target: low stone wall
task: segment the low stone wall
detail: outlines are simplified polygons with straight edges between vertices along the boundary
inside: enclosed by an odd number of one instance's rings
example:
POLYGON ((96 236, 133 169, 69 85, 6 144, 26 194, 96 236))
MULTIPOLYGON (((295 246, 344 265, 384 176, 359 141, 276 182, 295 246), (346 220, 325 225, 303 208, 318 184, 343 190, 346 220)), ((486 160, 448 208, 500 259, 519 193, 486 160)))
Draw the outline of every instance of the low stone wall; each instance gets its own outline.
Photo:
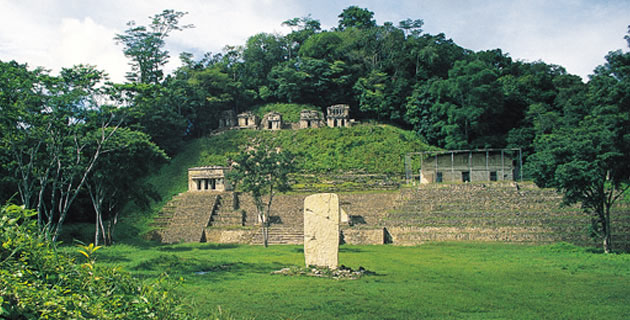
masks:
POLYGON ((204 238, 206 242, 217 243, 240 244, 251 244, 254 237, 259 230, 258 228, 248 229, 244 228, 240 229, 226 228, 218 228, 206 228, 204 231, 204 238))
POLYGON ((372 229, 361 229, 346 227, 341 229, 341 244, 360 245, 377 245, 384 244, 386 239, 385 232, 385 228, 379 227, 372 229))

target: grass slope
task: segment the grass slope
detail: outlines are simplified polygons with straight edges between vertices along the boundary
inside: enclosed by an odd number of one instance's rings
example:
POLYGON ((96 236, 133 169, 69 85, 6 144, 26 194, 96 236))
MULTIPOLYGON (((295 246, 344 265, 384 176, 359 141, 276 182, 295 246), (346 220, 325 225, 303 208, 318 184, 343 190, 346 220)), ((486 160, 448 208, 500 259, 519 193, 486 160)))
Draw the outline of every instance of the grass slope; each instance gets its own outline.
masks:
POLYGON ((630 313, 630 255, 603 255, 569 245, 531 246, 495 243, 434 243, 413 247, 371 246, 340 246, 340 263, 355 269, 361 266, 376 273, 357 280, 345 281, 319 278, 273 275, 269 273, 284 267, 303 264, 302 246, 274 246, 270 247, 205 244, 185 244, 165 246, 136 247, 121 245, 103 249, 97 254, 99 263, 120 265, 140 277, 154 278, 162 272, 185 279, 179 290, 203 318, 215 312, 218 306, 239 318, 272 319, 456 319, 623 319, 630 313))

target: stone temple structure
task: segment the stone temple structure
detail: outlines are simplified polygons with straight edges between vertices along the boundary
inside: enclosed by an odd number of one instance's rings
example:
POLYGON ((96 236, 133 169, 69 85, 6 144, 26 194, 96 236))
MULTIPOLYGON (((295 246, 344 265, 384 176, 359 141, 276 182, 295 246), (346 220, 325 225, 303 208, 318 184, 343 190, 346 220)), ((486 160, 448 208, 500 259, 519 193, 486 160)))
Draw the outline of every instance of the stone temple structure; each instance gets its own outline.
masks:
POLYGON ((300 116, 299 127, 300 129, 313 128, 319 128, 324 126, 323 118, 323 114, 321 112, 314 110, 310 110, 306 109, 301 111, 300 116))
POLYGON ((205 192, 210 191, 223 192, 232 190, 232 186, 226 178, 226 174, 229 170, 229 167, 215 166, 208 166, 206 167, 196 167, 188 169, 188 188, 189 192, 205 192))
POLYGON ((505 149, 488 149, 484 150, 470 150, 452 151, 424 152, 423 154, 420 175, 420 181, 422 184, 431 183, 454 182, 495 181, 514 180, 520 176, 520 155, 519 150, 505 149))
POLYGON ((232 110, 225 110, 221 112, 219 120, 219 128, 230 128, 236 126, 237 122, 235 112, 232 110))
POLYGON ((261 129, 268 130, 281 130, 283 125, 282 119, 282 115, 277 112, 273 111, 264 115, 263 119, 260 124, 261 128, 261 129))
POLYGON ((333 105, 327 108, 327 125, 330 127, 350 127, 349 111, 350 107, 344 104, 339 104, 337 105, 333 105))
POLYGON ((247 111, 248 112, 241 113, 237 115, 238 123, 238 128, 245 129, 257 129, 259 120, 258 116, 251 112, 247 111))

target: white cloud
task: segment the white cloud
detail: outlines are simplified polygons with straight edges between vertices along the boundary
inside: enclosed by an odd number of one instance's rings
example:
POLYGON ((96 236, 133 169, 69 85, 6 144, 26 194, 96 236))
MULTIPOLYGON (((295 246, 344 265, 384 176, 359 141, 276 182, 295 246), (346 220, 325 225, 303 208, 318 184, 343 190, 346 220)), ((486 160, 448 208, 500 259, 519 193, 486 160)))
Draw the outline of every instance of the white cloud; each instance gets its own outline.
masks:
POLYGON ((57 58, 58 66, 71 66, 77 64, 85 64, 96 65, 98 69, 104 69, 109 73, 112 80, 120 82, 124 80, 124 75, 127 70, 127 60, 122 53, 121 48, 116 46, 113 40, 116 31, 95 23, 92 18, 87 17, 82 20, 78 20, 73 18, 63 18, 57 32, 59 41, 55 41, 50 51, 51 55, 57 58))

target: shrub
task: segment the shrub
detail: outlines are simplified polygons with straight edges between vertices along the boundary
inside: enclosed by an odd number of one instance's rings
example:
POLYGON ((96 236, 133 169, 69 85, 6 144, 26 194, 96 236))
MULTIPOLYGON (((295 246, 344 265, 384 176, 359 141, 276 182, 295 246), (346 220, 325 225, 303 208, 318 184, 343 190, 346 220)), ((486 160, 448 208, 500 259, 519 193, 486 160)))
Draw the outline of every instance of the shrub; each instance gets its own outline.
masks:
POLYGON ((119 268, 101 266, 95 263, 93 254, 98 248, 91 245, 82 247, 85 263, 79 263, 73 258, 58 252, 52 244, 39 234, 36 222, 32 217, 35 212, 13 205, 5 205, 0 210, 0 318, 9 319, 192 319, 182 307, 179 300, 169 293, 175 284, 165 275, 150 283, 143 283, 119 268))

